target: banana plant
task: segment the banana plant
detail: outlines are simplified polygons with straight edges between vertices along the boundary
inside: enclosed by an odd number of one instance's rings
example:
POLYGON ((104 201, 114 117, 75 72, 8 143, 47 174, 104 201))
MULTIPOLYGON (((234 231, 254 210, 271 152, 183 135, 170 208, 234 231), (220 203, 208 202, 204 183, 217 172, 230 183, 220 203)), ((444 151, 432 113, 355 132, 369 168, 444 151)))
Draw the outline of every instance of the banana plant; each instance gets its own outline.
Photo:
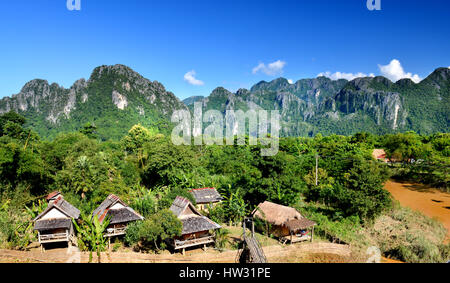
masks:
POLYGON ((29 207, 25 206, 26 211, 30 216, 33 220, 35 218, 47 208, 48 204, 47 202, 40 200, 38 200, 37 204, 33 202, 31 207, 29 207))
POLYGON ((97 252, 98 263, 101 263, 101 252, 106 250, 107 245, 107 241, 104 236, 104 232, 108 226, 110 222, 109 218, 104 219, 103 222, 100 222, 98 216, 96 215, 92 217, 82 214, 81 216, 82 222, 80 226, 74 219, 73 222, 79 237, 88 251, 90 252, 89 257, 89 263, 92 263, 93 252, 97 252))

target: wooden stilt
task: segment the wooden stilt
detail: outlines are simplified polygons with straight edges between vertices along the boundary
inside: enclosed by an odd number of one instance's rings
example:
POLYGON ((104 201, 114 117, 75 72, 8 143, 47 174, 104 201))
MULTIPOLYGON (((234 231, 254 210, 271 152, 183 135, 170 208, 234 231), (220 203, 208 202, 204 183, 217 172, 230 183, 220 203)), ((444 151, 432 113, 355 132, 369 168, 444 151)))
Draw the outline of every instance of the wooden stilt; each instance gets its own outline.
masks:
POLYGON ((311 242, 313 242, 314 232, 314 225, 312 228, 311 238, 311 242))
POLYGON ((185 256, 185 249, 183 247, 182 251, 182 255, 185 256))

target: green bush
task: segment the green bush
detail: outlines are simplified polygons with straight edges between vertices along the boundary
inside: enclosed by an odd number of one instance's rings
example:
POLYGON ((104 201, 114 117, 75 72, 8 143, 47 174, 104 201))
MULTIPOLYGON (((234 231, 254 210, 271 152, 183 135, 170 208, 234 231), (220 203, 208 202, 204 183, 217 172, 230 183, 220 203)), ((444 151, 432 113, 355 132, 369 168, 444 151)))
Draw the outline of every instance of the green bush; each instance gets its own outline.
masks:
POLYGON ((167 248, 166 240, 171 239, 177 236, 181 236, 182 228, 182 222, 169 210, 165 209, 160 211, 143 221, 132 224, 128 227, 126 236, 125 237, 125 242, 128 246, 132 246, 137 250, 148 251, 152 250, 153 251, 159 252, 167 248))

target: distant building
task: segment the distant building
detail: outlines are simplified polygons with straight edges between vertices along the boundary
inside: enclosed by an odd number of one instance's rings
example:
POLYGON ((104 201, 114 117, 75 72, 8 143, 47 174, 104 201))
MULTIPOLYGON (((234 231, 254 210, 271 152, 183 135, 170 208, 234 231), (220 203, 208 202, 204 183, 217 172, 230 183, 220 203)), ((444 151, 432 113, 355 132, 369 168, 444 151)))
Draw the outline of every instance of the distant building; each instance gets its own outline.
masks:
POLYGON ((288 242, 292 243, 309 240, 313 241, 313 237, 315 222, 307 219, 300 214, 295 208, 285 206, 266 201, 266 202, 259 204, 252 213, 253 217, 264 221, 269 224, 269 233, 279 238, 283 242, 288 242))
POLYGON ((98 216, 100 222, 102 223, 107 217, 110 218, 110 223, 106 230, 105 236, 111 238, 109 237, 124 235, 126 234, 126 229, 129 223, 134 221, 143 220, 144 218, 130 207, 123 202, 120 198, 112 194, 107 197, 97 209, 93 211, 93 216, 98 216))
POLYGON ((181 236, 171 240, 170 243, 176 251, 182 249, 183 255, 186 248, 197 246, 203 246, 205 249, 207 244, 215 243, 215 237, 213 231, 221 228, 221 226, 204 216, 200 214, 189 200, 178 196, 174 201, 170 209, 181 221, 183 225, 181 236))
POLYGON ((205 210, 209 207, 212 207, 219 203, 223 200, 223 198, 218 192, 215 188, 201 188, 199 189, 194 189, 189 192, 193 195, 193 196, 196 202, 196 205, 197 209, 201 210, 205 210))
POLYGON ((69 247, 72 244, 77 245, 75 236, 72 219, 78 219, 80 215, 80 211, 65 200, 64 199, 60 192, 53 192, 47 196, 48 206, 45 210, 34 219, 34 230, 38 232, 38 239, 42 249, 44 249, 44 244, 60 242, 67 242, 69 247))
POLYGON ((372 157, 377 160, 387 163, 388 161, 388 159, 386 153, 384 149, 374 149, 372 153, 372 157))

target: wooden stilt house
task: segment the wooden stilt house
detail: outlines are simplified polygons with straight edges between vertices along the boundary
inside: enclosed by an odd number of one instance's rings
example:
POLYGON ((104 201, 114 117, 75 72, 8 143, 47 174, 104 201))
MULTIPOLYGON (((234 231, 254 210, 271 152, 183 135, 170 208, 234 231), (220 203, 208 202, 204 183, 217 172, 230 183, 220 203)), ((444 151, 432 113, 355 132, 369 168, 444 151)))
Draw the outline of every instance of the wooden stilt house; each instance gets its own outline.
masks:
POLYGON ((60 192, 53 192, 47 196, 48 206, 45 210, 34 219, 34 230, 38 232, 38 239, 42 249, 44 244, 60 242, 68 242, 69 248, 72 243, 76 245, 76 241, 72 219, 79 219, 80 211, 65 200, 64 199, 60 192))
POLYGON ((109 225, 106 230, 105 237, 111 237, 118 236, 126 234, 126 229, 129 223, 134 221, 143 220, 144 218, 130 207, 123 202, 120 198, 112 194, 107 197, 97 209, 93 211, 93 216, 98 216, 99 220, 101 223, 108 217, 110 221, 109 225))
POLYGON ((198 189, 194 189, 189 192, 193 195, 193 196, 195 200, 197 209, 202 210, 207 210, 209 206, 210 207, 213 207, 219 203, 223 200, 223 198, 215 188, 202 188, 198 189))
POLYGON ((309 220, 304 217, 294 208, 281 205, 266 201, 266 202, 259 204, 257 208, 252 213, 254 218, 265 221, 269 230, 269 233, 279 238, 281 242, 285 243, 288 242, 292 243, 310 240, 313 241, 314 227, 317 224, 313 221, 309 220))
POLYGON ((192 203, 187 199, 178 196, 174 201, 170 209, 181 221, 183 224, 182 234, 181 236, 171 240, 170 243, 175 250, 182 250, 184 254, 186 248, 197 246, 203 246, 205 249, 207 245, 215 242, 215 237, 213 231, 221 228, 221 226, 199 213, 192 203))

